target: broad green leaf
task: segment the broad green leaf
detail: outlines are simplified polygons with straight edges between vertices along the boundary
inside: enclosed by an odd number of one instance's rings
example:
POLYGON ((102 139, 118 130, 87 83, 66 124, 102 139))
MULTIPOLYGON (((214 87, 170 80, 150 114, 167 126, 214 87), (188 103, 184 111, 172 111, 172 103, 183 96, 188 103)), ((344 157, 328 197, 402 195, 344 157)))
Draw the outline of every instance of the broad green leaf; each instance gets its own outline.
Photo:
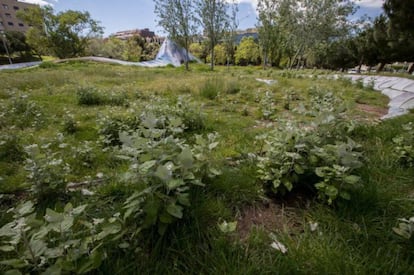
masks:
POLYGON ((338 194, 338 189, 336 187, 328 185, 325 190, 326 195, 327 195, 332 198, 336 197, 338 194))
POLYGON ((185 184, 185 182, 181 179, 173 179, 167 182, 167 187, 171 190, 173 190, 185 184))
POLYGON ((34 210, 34 206, 33 202, 29 201, 28 201, 24 203, 19 205, 16 209, 18 213, 20 216, 24 216, 25 215, 33 212, 34 210))
POLYGON ((0 264, 3 265, 12 266, 14 268, 22 268, 27 266, 28 265, 24 260, 20 259, 8 259, 10 260, 6 260, 0 261, 0 264))
POLYGON ((154 114, 150 113, 146 114, 145 118, 142 122, 142 125, 147 128, 150 129, 152 129, 156 127, 158 121, 154 114))
POLYGON ((42 240, 31 240, 29 243, 29 245, 31 249, 31 254, 32 252, 35 258, 36 256, 36 258, 44 254, 44 253, 47 249, 47 244, 42 240))
POLYGON ((284 186, 285 186, 288 191, 291 191, 293 189, 293 185, 291 181, 287 180, 284 180, 282 181, 284 186))
POLYGON ((101 232, 97 235, 97 240, 101 240, 110 235, 116 234, 117 233, 121 231, 121 225, 117 224, 108 224, 103 227, 101 232))
POLYGON ((60 227, 61 232, 66 232, 73 226, 74 218, 73 216, 65 216, 63 221, 61 222, 60 227))
POLYGON ((214 142, 210 144, 209 144, 208 148, 210 149, 208 150, 212 150, 218 146, 219 142, 214 142))
POLYGON ((61 213, 56 212, 48 208, 46 209, 46 213, 44 217, 47 222, 52 223, 59 223, 63 221, 64 219, 64 215, 61 213))
POLYGON ((298 174, 304 174, 304 170, 300 165, 296 164, 295 163, 294 168, 295 172, 298 174))
POLYGON ((351 197, 349 193, 345 191, 341 191, 339 195, 341 197, 344 199, 349 200, 351 199, 351 197))
POLYGON ((231 233, 235 231, 237 227, 237 221, 233 222, 229 222, 223 221, 222 223, 218 224, 219 229, 224 233, 231 233))
POLYGON ((316 170, 315 171, 316 175, 322 178, 326 176, 326 171, 325 173, 326 167, 318 167, 314 169, 316 170))
POLYGON ((184 148, 180 154, 179 153, 178 159, 184 168, 188 169, 192 168, 193 164, 193 156, 192 151, 188 148, 184 148))
POLYGON ((80 267, 77 271, 78 274, 84 274, 89 272, 99 267, 104 259, 105 257, 100 251, 96 250, 94 250, 91 255, 87 259, 80 267))
POLYGON ((180 219, 183 217, 183 207, 180 206, 174 203, 172 203, 167 206, 166 211, 173 216, 180 219))
POLYGON ((133 145, 133 142, 131 136, 126 132, 119 132, 119 139, 123 145, 130 147, 134 146, 133 145))
POLYGON ((0 251, 6 252, 10 252, 14 250, 14 247, 9 245, 3 245, 5 246, 0 246, 0 251))
POLYGON ((4 225, 4 226, 0 228, 0 237, 5 236, 13 236, 17 233, 15 229, 16 223, 15 221, 8 223, 4 225))
POLYGON ((360 177, 353 175, 348 175, 350 176, 346 176, 344 179, 345 182, 349 184, 353 185, 359 182, 360 178, 360 177))
POLYGON ((43 275, 58 275, 62 274, 62 268, 56 264, 52 266, 45 270, 42 274, 43 275))
POLYGON ((140 173, 144 174, 148 173, 149 169, 150 169, 158 162, 155 160, 150 160, 145 162, 140 165, 139 164, 139 169, 140 173))
POLYGON ((73 206, 70 202, 66 204, 64 208, 64 213, 70 213, 72 211, 73 207, 73 206))
POLYGON ((149 227, 155 224, 156 224, 159 212, 160 207, 161 205, 160 200, 155 197, 149 197, 146 202, 143 208, 143 210, 145 214, 145 218, 143 224, 144 227, 149 227))
POLYGON ((158 166, 156 171, 154 175, 163 181, 168 181, 171 177, 171 172, 163 165, 159 165, 161 166, 158 166))
POLYGON ((6 275, 20 275, 22 274, 19 270, 15 269, 7 271, 3 274, 6 275))
POLYGON ((75 216, 80 214, 83 213, 87 206, 87 204, 83 205, 81 205, 77 207, 72 210, 72 214, 75 215, 75 216))
POLYGON ((186 206, 190 206, 191 205, 190 203, 189 194, 187 193, 183 193, 185 194, 178 194, 177 196, 178 202, 182 205, 186 206))

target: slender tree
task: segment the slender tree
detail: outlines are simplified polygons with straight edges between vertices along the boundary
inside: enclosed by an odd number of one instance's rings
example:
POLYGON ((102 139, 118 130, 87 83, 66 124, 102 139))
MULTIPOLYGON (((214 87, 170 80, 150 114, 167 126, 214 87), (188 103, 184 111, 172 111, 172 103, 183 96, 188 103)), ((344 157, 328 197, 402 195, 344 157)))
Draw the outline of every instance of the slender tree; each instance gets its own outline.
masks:
POLYGON ((210 58, 211 62, 210 63, 211 70, 214 70, 215 53, 214 49, 218 42, 224 38, 226 31, 230 28, 231 22, 231 18, 227 11, 228 1, 224 0, 196 0, 197 10, 204 32, 204 34, 207 38, 209 42, 210 58))
POLYGON ((169 37, 176 42, 186 50, 186 56, 185 65, 187 71, 189 68, 189 56, 188 52, 191 41, 197 30, 198 21, 195 15, 195 10, 194 1, 188 0, 154 0, 155 4, 155 12, 158 17, 158 24, 168 33, 169 37))

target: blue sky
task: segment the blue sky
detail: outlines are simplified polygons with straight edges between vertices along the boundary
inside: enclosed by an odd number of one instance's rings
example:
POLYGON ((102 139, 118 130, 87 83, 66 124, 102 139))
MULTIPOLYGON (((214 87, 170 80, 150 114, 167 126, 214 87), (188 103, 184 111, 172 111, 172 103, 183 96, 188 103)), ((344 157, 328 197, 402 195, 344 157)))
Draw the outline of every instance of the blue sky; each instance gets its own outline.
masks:
MULTIPOLYGON (((62 0, 22 0, 20 1, 44 4, 49 4, 53 5, 54 10, 58 12, 70 9, 74 10, 87 11, 91 14, 92 18, 99 21, 104 28, 105 37, 117 31, 139 28, 149 28, 162 35, 162 29, 157 26, 156 19, 154 12, 154 7, 153 0, 62 0)), ((239 28, 244 29, 255 26, 256 22, 256 18, 255 7, 258 0, 239 0, 239 28)), ((356 4, 361 7, 355 16, 359 16, 366 14, 373 17, 381 13, 381 7, 384 0, 355 0, 356 4)))

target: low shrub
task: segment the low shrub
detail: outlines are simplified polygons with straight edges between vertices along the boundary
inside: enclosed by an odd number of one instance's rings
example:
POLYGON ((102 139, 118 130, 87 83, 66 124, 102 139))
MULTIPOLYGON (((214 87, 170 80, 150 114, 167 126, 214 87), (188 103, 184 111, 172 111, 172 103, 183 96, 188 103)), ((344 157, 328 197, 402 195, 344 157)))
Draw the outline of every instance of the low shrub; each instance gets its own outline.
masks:
POLYGON ((204 98, 212 100, 216 99, 217 95, 218 97, 219 92, 223 90, 223 82, 221 79, 217 78, 210 78, 205 81, 200 88, 200 95, 204 98))

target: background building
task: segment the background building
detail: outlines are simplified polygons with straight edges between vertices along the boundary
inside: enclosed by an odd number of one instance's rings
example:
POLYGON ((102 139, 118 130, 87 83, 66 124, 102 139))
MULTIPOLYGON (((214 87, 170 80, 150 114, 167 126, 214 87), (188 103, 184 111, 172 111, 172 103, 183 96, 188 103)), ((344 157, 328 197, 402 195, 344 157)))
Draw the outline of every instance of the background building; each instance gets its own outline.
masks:
POLYGON ((26 10, 29 8, 37 6, 35 5, 22 2, 15 0, 0 0, 0 30, 9 31, 14 31, 25 32, 30 27, 17 18, 16 13, 20 10, 26 10))
POLYGON ((121 31, 117 32, 114 34, 112 36, 122 40, 127 40, 127 39, 135 36, 139 36, 144 38, 147 39, 151 39, 156 37, 155 33, 147 28, 143 29, 138 29, 121 31))

